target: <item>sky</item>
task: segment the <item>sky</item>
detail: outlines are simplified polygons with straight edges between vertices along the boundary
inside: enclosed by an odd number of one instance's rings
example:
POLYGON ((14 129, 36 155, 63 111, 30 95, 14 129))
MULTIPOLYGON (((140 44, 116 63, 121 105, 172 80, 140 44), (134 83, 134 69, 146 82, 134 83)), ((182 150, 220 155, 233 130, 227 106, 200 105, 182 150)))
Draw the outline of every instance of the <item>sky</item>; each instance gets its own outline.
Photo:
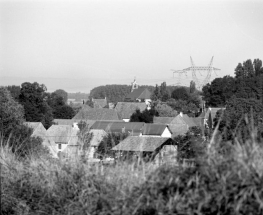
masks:
MULTIPOLYGON (((38 0, 26 1, 0 0, 0 86, 13 85, 20 85, 24 82, 37 82, 45 85, 50 92, 61 88, 69 92, 88 92, 94 87, 107 84, 131 84, 135 77, 139 85, 159 85, 164 81, 169 85, 173 85, 179 82, 187 87, 192 79, 192 73, 182 74, 179 80, 179 74, 173 74, 171 69, 180 70, 191 66, 190 55, 196 66, 207 66, 214 55, 213 66, 222 70, 212 73, 210 81, 217 77, 222 77, 226 75, 234 76, 234 70, 238 63, 246 60, 258 58, 263 60, 263 1, 257 0, 244 1, 188 0, 181 1, 153 0, 122 0, 64 1, 38 0)), ((207 75, 206 71, 197 72, 197 78, 202 81, 207 75)))

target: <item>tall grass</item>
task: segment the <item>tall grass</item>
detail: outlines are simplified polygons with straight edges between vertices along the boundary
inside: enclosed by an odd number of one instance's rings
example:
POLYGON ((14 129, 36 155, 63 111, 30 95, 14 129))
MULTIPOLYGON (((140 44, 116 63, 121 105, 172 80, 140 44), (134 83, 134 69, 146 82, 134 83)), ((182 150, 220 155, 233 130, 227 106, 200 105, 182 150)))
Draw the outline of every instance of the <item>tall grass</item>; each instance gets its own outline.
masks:
POLYGON ((18 160, 8 147, 1 146, 0 151, 1 173, 1 206, 2 214, 150 214, 253 214, 263 214, 263 150, 261 144, 252 139, 243 144, 238 142, 234 145, 229 145, 223 153, 218 148, 221 144, 214 137, 214 142, 210 144, 209 150, 203 158, 199 160, 196 166, 192 167, 165 165, 158 167, 150 163, 118 163, 114 165, 105 165, 86 163, 77 160, 56 160, 43 156, 28 157, 23 160, 18 160))

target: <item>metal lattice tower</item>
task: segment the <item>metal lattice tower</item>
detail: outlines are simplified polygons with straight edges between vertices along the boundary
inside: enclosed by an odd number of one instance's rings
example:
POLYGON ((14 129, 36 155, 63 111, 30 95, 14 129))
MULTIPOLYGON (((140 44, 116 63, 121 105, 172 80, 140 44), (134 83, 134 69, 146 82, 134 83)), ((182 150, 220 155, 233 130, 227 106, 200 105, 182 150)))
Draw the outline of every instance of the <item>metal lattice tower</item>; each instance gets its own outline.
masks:
POLYGON ((181 86, 181 75, 184 74, 187 76, 187 72, 182 70, 170 70, 173 71, 173 76, 174 78, 174 73, 177 73, 178 75, 178 79, 176 85, 177 86, 181 86))
POLYGON ((195 66, 194 61, 193 63, 192 57, 190 57, 191 67, 185 68, 187 69, 180 70, 178 71, 188 72, 188 71, 192 72, 192 76, 193 80, 196 84, 197 88, 200 89, 206 84, 210 82, 210 80, 212 72, 214 72, 217 76, 216 71, 221 70, 213 67, 213 56, 208 66, 195 66), (202 77, 202 75, 201 71, 206 71, 207 75, 206 76, 203 80, 199 80, 196 75, 196 74, 197 70, 202 77))

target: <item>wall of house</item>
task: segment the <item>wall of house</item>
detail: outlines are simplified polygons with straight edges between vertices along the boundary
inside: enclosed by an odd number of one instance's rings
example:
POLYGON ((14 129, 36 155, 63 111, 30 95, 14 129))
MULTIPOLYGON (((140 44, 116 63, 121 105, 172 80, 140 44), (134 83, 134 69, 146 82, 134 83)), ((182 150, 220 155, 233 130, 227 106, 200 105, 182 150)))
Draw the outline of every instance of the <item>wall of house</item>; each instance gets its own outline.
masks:
POLYGON ((164 145, 162 148, 155 157, 153 161, 155 164, 160 165, 164 163, 177 163, 177 154, 178 154, 177 150, 177 146, 175 145, 164 145))
POLYGON ((131 120, 129 119, 123 119, 124 122, 129 122, 131 120))
POLYGON ((166 127, 161 136, 162 137, 166 137, 171 138, 172 135, 168 128, 166 127))

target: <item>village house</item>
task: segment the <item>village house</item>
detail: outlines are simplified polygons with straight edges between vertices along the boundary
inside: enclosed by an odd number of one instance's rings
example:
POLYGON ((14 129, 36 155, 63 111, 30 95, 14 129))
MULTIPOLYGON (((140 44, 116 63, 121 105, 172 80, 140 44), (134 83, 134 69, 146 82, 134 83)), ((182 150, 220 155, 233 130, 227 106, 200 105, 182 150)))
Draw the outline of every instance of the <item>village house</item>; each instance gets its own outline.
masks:
POLYGON ((47 131, 41 122, 24 122, 24 125, 29 126, 27 127, 32 128, 33 132, 32 131, 31 137, 39 137, 43 140, 42 145, 48 148, 52 156, 56 157, 56 146, 54 141, 50 140, 47 136, 47 131))
POLYGON ((119 116, 123 121, 128 122, 130 121, 130 118, 132 114, 136 112, 137 109, 141 111, 141 112, 145 110, 147 107, 148 106, 144 103, 132 102, 118 102, 115 108, 119 116))
POLYGON ((169 127, 168 125, 161 124, 157 124, 145 123, 143 127, 142 132, 140 136, 153 136, 167 138, 171 138, 172 136, 172 132, 169 127))
POLYGON ((73 118, 74 122, 76 120, 113 120, 120 120, 120 116, 119 118, 117 111, 115 109, 101 108, 83 108, 79 110, 79 111, 73 118))
POLYGON ((92 103, 93 101, 94 108, 103 108, 107 106, 107 100, 105 96, 105 99, 96 99, 92 98, 92 103))
POLYGON ((143 102, 149 107, 150 107, 151 99, 151 92, 146 88, 139 88, 138 84, 137 83, 135 79, 134 82, 133 81, 132 86, 131 93, 126 96, 124 101, 127 102, 143 102))
POLYGON ((108 133, 127 133, 132 136, 137 136, 141 135, 143 127, 145 123, 141 122, 134 122, 108 121, 97 121, 91 126, 91 130, 92 129, 102 130, 108 133))
POLYGON ((164 137, 142 136, 139 137, 135 136, 129 136, 114 147, 112 149, 113 151, 117 151, 119 152, 119 156, 123 156, 128 153, 132 155, 132 156, 146 158, 151 161, 152 161, 157 164, 161 164, 165 162, 170 162, 174 163, 176 162, 177 154, 177 147, 171 138, 164 137))
POLYGON ((79 149, 78 137, 77 134, 79 130, 74 128, 70 125, 52 125, 47 131, 47 138, 54 142, 56 145, 55 149, 56 155, 56 157, 65 156, 69 157, 72 156, 77 156, 79 149))

